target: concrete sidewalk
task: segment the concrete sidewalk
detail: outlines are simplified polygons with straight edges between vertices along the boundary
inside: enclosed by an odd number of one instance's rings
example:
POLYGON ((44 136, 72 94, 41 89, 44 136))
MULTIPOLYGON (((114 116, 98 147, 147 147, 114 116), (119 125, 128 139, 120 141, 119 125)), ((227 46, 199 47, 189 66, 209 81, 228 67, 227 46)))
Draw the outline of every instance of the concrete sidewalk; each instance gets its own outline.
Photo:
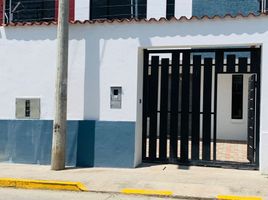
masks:
POLYGON ((10 164, 0 163, 0 178, 20 178, 40 180, 49 180, 83 182, 90 191, 111 192, 120 192, 124 189, 129 188, 136 189, 159 190, 163 190, 172 191, 175 196, 192 197, 214 198, 218 195, 258 196, 268 200, 268 176, 262 175, 257 171, 253 171, 229 169, 198 167, 182 167, 175 165, 145 165, 139 168, 133 169, 90 168, 81 168, 69 169, 62 171, 51 171, 49 166, 10 164))

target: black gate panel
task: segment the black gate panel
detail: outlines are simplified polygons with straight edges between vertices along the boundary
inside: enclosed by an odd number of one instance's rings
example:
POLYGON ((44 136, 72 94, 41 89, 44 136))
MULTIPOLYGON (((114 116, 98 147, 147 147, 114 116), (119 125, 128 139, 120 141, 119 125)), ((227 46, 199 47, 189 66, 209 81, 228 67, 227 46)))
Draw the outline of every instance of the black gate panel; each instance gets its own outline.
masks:
POLYGON ((211 116, 212 88, 212 59, 210 58, 205 58, 204 61, 204 83, 203 102, 203 143, 202 156, 203 160, 210 160, 211 150, 211 116))
POLYGON ((148 73, 149 63, 149 54, 147 50, 144 50, 144 57, 143 62, 144 60, 143 78, 143 97, 145 97, 145 101, 143 103, 142 129, 142 159, 145 160, 147 156, 147 146, 148 128, 147 130, 148 123, 147 121, 148 117, 149 101, 146 99, 148 99, 149 85, 148 81, 149 83, 148 77, 149 77, 148 73))
POLYGON ((214 123, 213 130, 213 161, 216 161, 217 159, 217 122, 217 108, 218 102, 217 104, 218 94, 218 74, 223 73, 224 71, 224 52, 223 50, 219 50, 215 52, 215 61, 214 84, 214 116, 213 125, 214 123))
POLYGON ((255 91, 256 77, 255 75, 252 75, 249 79, 248 85, 249 83, 248 90, 248 129, 247 152, 247 156, 248 160, 252 163, 254 162, 255 146, 255 99, 256 95, 255 91))
POLYGON ((239 72, 242 73, 247 73, 248 69, 247 70, 248 66, 247 62, 248 58, 246 57, 243 57, 239 58, 239 65, 238 63, 239 68, 239 72))
POLYGON ((260 65, 260 48, 228 48, 226 49, 181 49, 159 50, 144 50, 144 68, 143 91, 143 136, 142 153, 144 162, 185 163, 189 164, 212 163, 217 163, 217 102, 218 86, 218 74, 252 74, 249 84, 248 117, 248 160, 254 164, 258 164, 259 131, 260 65))
POLYGON ((216 74, 221 73, 225 72, 224 71, 223 66, 224 68, 224 51, 222 50, 218 50, 220 51, 216 51, 215 54, 215 60, 216 74))
POLYGON ((158 96, 158 87, 159 67, 159 57, 157 56, 153 56, 152 58, 152 62, 151 69, 149 73, 149 82, 148 80, 149 86, 149 92, 148 90, 149 98, 149 119, 150 124, 149 135, 149 158, 152 159, 156 159, 157 131, 157 106, 158 100, 157 102, 158 96))
POLYGON ((178 115, 179 109, 178 105, 179 97, 179 85, 180 81, 179 80, 180 68, 179 64, 180 54, 179 52, 172 54, 171 77, 171 108, 170 113, 171 111, 170 128, 170 162, 172 162, 172 163, 176 161, 178 157, 177 153, 178 151, 178 115))
POLYGON ((227 55, 227 72, 230 73, 235 73, 235 62, 236 56, 234 55, 227 55))
POLYGON ((182 70, 182 80, 181 107, 181 153, 180 157, 182 162, 184 162, 188 161, 188 153, 189 145, 188 147, 189 141, 188 143, 189 133, 189 89, 190 69, 190 52, 185 52, 183 53, 182 70))
POLYGON ((259 161, 259 145, 260 133, 259 135, 260 129, 259 123, 260 119, 260 78, 260 73, 261 53, 261 49, 256 49, 253 51, 251 51, 251 58, 250 71, 255 72, 255 94, 256 92, 255 101, 255 110, 256 108, 255 115, 255 156, 254 163, 258 165, 259 161))
POLYGON ((167 157, 167 132, 168 112, 168 95, 169 67, 169 59, 162 59, 161 72, 161 90, 160 109, 160 139, 159 137, 160 142, 159 150, 160 151, 159 154, 160 159, 165 160, 167 157))
POLYGON ((201 56, 193 56, 193 70, 192 97, 192 129, 191 127, 192 132, 191 137, 192 135, 192 146, 191 159, 194 160, 199 160, 199 155, 200 149, 199 151, 200 145, 200 106, 201 90, 200 92, 201 86, 201 56))

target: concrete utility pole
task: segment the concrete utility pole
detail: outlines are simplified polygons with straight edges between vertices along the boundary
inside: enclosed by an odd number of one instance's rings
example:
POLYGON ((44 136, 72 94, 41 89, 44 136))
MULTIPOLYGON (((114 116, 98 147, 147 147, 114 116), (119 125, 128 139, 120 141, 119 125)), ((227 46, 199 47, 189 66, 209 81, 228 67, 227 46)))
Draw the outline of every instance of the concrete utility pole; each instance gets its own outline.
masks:
POLYGON ((68 53, 69 31, 69 0, 59 0, 58 29, 57 39, 58 43, 57 62, 57 71, 56 88, 55 101, 56 99, 55 111, 55 115, 53 127, 52 155, 51 162, 51 170, 63 170, 65 167, 65 160, 66 132, 67 110, 67 91, 68 69, 68 53))

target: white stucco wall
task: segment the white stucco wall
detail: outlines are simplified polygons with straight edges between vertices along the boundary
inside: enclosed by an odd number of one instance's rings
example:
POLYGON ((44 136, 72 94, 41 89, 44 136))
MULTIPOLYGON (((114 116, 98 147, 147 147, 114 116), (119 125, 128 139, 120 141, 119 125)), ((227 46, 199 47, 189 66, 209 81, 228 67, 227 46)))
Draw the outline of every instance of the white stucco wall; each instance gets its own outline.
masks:
POLYGON ((75 20, 89 20, 90 12, 90 0, 75 0, 75 20))
POLYGON ((175 16, 176 18, 180 18, 181 16, 185 16, 189 18, 192 16, 192 0, 175 0, 175 16))
MULTIPOLYGON (((141 122, 142 105, 137 101, 142 98, 142 84, 142 58, 140 49, 144 48, 167 47, 194 47, 262 45, 263 55, 268 54, 268 17, 236 19, 229 18, 218 20, 195 20, 191 21, 147 23, 123 23, 84 25, 70 25, 70 53, 68 119, 94 119, 114 121, 134 121, 141 122), (110 86, 123 86, 123 101, 121 110, 110 110, 110 86)), ((56 39, 56 26, 51 26, 0 27, 0 57, 1 61, 0 72, 0 101, 1 119, 14 119, 15 113, 15 96, 41 96, 41 119, 52 119, 54 104, 55 59, 56 39)), ((268 94, 265 89, 268 84, 268 79, 263 77, 268 76, 268 56, 262 56, 261 114, 260 168, 263 173, 268 173, 268 160, 265 154, 268 150, 268 126, 266 122, 268 118, 268 94)), ((136 137, 136 165, 141 159, 141 124, 137 124, 136 137)))
POLYGON ((243 119, 231 119, 232 107, 232 74, 219 74, 218 77, 218 87, 217 92, 218 90, 217 105, 217 139, 230 140, 234 140, 247 141, 247 122, 248 102, 248 79, 250 75, 246 74, 243 75, 243 119))
MULTIPOLYGON (((166 18, 167 6, 167 1, 165 0, 147 0, 147 19, 154 18, 158 19, 162 17, 166 18)), ((175 9, 175 17, 178 18, 185 16, 189 18, 192 16, 192 0, 175 0, 174 11, 175 9)))
POLYGON ((158 19, 162 17, 166 18, 166 14, 167 0, 147 0, 147 19, 154 18, 158 19))
MULTIPOLYGON (((0 83, 5 87, 1 87, 1 95, 5 95, 0 101, 2 105, 0 119, 15 119, 15 98, 20 97, 36 97, 41 99, 41 119, 52 119, 53 115, 54 103, 55 73, 56 75, 56 30, 54 26, 51 27, 41 26, 40 27, 24 28, 18 28, 14 27, 1 30, 1 37, 0 41, 1 45, 0 52, 2 61, 1 62, 0 83)), ((69 67, 69 74, 68 117, 70 119, 83 119, 83 112, 84 80, 80 78, 84 76, 84 62, 82 65, 80 57, 85 57, 84 41, 77 39, 76 41, 70 41, 70 52, 69 67)), ((80 33, 75 30, 74 31, 78 38, 80 33)))

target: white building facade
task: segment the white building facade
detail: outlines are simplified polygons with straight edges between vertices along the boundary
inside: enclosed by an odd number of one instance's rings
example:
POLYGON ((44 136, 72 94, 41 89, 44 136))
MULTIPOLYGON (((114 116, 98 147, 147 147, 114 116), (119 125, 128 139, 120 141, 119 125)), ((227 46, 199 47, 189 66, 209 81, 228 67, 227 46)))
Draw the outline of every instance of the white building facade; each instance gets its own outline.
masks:
MULTIPOLYGON (((147 17, 157 18, 152 20, 131 20, 78 21, 70 24, 70 39, 68 93, 68 125, 67 164, 76 166, 127 167, 136 167, 144 161, 142 152, 144 143, 144 81, 144 71, 146 64, 143 50, 177 50, 189 51, 193 49, 226 49, 235 48, 258 49, 261 53, 258 77, 259 85, 257 94, 255 119, 254 163, 262 173, 268 174, 268 158, 265 154, 268 150, 268 127, 265 122, 268 117, 268 95, 265 89, 268 83, 265 78, 268 74, 266 67, 268 60, 265 56, 268 51, 268 19, 266 15, 253 15, 246 16, 205 18, 201 20, 197 18, 188 19, 184 18, 167 20, 160 17, 166 17, 166 1, 158 2, 164 6, 154 8, 156 4, 147 0, 147 17)), ((0 49, 1 53, 0 82, 2 86, 0 90, 1 97, 0 102, 0 161, 7 162, 49 164, 52 132, 52 122, 54 114, 54 104, 56 64, 56 27, 55 23, 25 24, 18 23, 1 27, 0 49)), ((253 73, 243 74, 242 103, 243 114, 241 119, 232 119, 232 73, 224 75, 219 75, 217 87, 217 139, 248 141, 248 79, 253 73)), ((174 10, 176 17, 192 16, 192 6, 184 0, 176 0, 174 10)), ((77 1, 75 19, 85 20, 90 9, 85 5, 77 1)), ((216 103, 213 91, 211 108, 216 103)), ((205 82, 205 77, 201 74, 201 82, 205 82)), ((212 129, 210 139, 214 137, 212 129)))

